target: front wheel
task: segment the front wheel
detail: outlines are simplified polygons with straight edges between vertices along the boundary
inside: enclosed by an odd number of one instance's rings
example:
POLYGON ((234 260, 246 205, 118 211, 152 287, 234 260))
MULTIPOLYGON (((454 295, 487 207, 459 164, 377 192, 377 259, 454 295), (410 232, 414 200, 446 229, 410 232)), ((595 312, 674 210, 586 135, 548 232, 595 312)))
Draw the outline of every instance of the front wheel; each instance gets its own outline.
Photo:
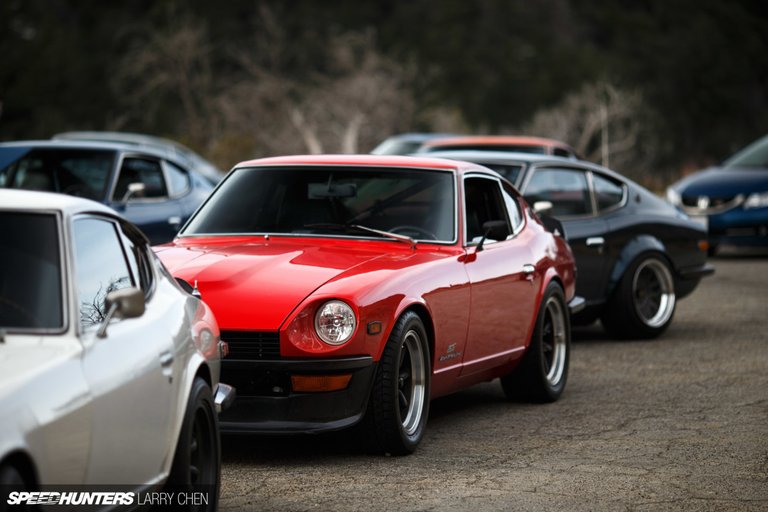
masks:
POLYGON ((418 315, 412 312, 406 312, 399 319, 393 329, 387 342, 376 372, 364 425, 366 433, 376 450, 397 455, 411 454, 415 450, 424 435, 429 409, 429 398, 431 369, 426 331, 422 322, 418 315))
POLYGON ((511 373, 501 378, 502 387, 508 399, 522 399, 535 402, 553 402, 559 398, 565 387, 568 372, 570 352, 570 323, 563 291, 557 283, 551 282, 546 289, 539 310, 530 344, 519 366, 511 373))
POLYGON ((210 388, 204 380, 196 378, 193 383, 175 453, 172 467, 167 483, 180 491, 199 491, 208 493, 208 503, 195 510, 217 510, 220 470, 220 446, 218 425, 212 393, 210 388))
POLYGON ((621 338, 632 339, 648 339, 657 337, 667 329, 671 322, 675 311, 676 301, 674 280, 669 266, 660 255, 650 254, 637 259, 625 273, 601 316, 602 323, 609 333, 621 338))

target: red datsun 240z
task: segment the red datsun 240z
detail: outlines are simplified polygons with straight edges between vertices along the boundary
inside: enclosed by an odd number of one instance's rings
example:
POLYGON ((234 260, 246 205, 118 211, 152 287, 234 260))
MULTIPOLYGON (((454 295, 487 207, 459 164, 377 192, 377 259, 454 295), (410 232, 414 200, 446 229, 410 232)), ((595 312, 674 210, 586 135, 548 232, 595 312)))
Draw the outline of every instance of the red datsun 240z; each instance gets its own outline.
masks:
POLYGON ((238 388, 238 398, 221 417, 223 432, 300 433, 342 429, 361 422, 367 437, 378 450, 399 454, 412 453, 424 435, 430 399, 499 377, 506 395, 544 402, 557 400, 567 380, 570 345, 569 311, 584 302, 574 295, 574 258, 564 238, 546 229, 513 186, 498 174, 476 164, 438 159, 362 155, 272 157, 241 163, 233 169, 170 244, 155 248, 168 269, 212 307, 231 352, 223 363, 222 378, 238 388))

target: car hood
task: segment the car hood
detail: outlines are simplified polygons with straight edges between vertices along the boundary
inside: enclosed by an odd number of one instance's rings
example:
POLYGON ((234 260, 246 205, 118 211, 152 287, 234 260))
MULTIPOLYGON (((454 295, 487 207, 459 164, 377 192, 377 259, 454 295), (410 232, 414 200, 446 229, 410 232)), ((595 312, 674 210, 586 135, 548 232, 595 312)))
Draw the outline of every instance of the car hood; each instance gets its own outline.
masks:
POLYGON ((730 198, 740 194, 747 195, 754 192, 763 192, 768 191, 768 168, 711 168, 692 175, 685 178, 673 186, 682 196, 704 196, 730 198))
POLYGON ((197 286, 203 300, 211 307, 222 330, 243 330, 276 331, 295 308, 309 295, 327 282, 357 266, 382 256, 382 252, 363 248, 358 249, 352 244, 335 245, 273 239, 269 241, 189 245, 185 243, 154 248, 160 258, 173 275, 197 286))

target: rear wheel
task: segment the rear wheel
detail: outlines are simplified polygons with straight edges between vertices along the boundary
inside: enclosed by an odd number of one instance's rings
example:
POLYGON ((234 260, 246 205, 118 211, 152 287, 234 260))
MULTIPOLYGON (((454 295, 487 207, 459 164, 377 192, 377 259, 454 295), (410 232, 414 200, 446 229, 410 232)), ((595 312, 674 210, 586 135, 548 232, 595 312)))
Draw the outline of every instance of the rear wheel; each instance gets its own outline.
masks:
POLYGON ((193 510, 217 510, 220 469, 220 446, 218 425, 212 393, 210 388, 204 380, 196 378, 191 389, 184 420, 178 440, 168 484, 185 490, 207 492, 208 504, 193 510))
POLYGON ((530 345, 519 366, 510 374, 501 378, 501 385, 507 397, 511 399, 521 399, 537 402, 552 402, 558 399, 564 390, 567 379, 570 351, 570 325, 563 291, 557 283, 550 283, 546 290, 540 307, 530 345))
POLYGON ((412 312, 406 312, 398 320, 387 342, 376 372, 364 425, 366 435, 376 450, 397 455, 410 454, 415 450, 424 435, 429 409, 429 395, 431 370, 426 331, 422 322, 418 315, 412 312))
POLYGON ((650 254, 638 258, 625 273, 601 316, 604 327, 612 334, 621 338, 634 339, 650 339, 658 336, 666 330, 673 317, 676 305, 676 300, 674 280, 669 266, 662 256, 655 254, 650 254))

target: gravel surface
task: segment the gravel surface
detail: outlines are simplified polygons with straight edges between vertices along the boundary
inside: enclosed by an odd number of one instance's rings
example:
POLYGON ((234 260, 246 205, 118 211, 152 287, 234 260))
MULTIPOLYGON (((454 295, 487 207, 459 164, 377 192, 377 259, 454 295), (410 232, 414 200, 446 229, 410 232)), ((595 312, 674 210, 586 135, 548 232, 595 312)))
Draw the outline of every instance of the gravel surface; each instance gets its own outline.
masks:
POLYGON ((622 342, 609 339, 597 326, 575 333, 568 386, 560 402, 543 406, 505 402, 498 381, 484 384, 433 402, 426 437, 415 454, 407 457, 371 456, 358 448, 349 432, 313 437, 287 438, 224 438, 221 510, 287 511, 536 510, 637 510, 768 510, 768 254, 730 251, 712 260, 717 269, 715 276, 705 279, 693 295, 680 302, 672 326, 658 341, 622 342))

